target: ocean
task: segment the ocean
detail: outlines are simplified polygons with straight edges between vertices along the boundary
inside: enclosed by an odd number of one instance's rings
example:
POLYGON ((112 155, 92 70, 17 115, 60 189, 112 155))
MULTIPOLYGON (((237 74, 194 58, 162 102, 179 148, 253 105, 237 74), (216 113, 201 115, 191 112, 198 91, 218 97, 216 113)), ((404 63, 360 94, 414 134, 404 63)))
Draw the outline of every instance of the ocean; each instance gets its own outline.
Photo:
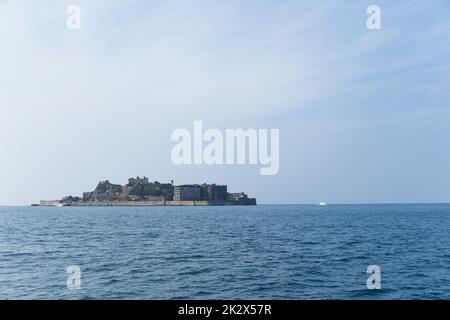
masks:
POLYGON ((404 205, 275 205, 212 207, 68 207, 53 208, 33 207, 0 207, 0 299, 450 299, 450 205, 444 204, 404 205), (367 286, 367 267, 376 264, 380 269, 380 289, 369 290, 367 286), (78 282, 74 282, 67 270, 71 266, 79 269, 78 282))

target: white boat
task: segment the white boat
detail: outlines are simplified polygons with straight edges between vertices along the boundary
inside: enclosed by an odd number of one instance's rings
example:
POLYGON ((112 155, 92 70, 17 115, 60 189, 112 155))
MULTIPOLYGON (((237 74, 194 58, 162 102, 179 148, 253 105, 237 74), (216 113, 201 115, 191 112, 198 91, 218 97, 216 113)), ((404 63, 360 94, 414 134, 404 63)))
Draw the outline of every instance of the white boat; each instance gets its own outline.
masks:
POLYGON ((319 203, 319 206, 327 206, 328 204, 326 202, 322 201, 319 203))

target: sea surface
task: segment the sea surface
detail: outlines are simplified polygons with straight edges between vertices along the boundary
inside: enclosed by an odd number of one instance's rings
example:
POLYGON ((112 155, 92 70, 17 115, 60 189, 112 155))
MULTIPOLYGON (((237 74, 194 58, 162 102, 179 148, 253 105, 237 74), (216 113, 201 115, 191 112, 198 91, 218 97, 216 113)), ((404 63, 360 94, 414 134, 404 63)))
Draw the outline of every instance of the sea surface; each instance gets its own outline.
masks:
POLYGON ((27 207, 0 207, 0 299, 450 299, 450 205, 436 204, 432 205, 331 205, 323 207, 312 205, 271 205, 228 207, 105 207, 89 208, 73 207, 51 208, 27 207), (367 267, 375 264, 381 269, 381 290, 367 289, 367 267), (80 289, 72 289, 67 270, 68 266, 78 266, 80 270, 80 289))

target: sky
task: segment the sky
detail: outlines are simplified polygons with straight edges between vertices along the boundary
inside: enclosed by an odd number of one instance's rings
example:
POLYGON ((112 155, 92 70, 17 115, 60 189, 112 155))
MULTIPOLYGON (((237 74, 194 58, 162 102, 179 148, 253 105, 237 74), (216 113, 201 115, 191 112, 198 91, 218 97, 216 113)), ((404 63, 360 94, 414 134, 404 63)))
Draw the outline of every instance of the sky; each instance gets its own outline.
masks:
POLYGON ((244 191, 262 203, 371 203, 450 202, 450 2, 446 0, 412 1, 271 1, 265 0, 165 1, 74 0, 68 1, 0 0, 0 205, 26 205, 44 199, 55 199, 92 190, 101 179, 124 185, 130 176, 147 176, 150 180, 165 181, 174 180, 175 184, 208 182, 228 185, 229 191, 244 191), (201 120, 205 128, 232 129, 280 129, 280 167, 277 175, 261 177, 258 165, 175 165, 171 160, 171 133, 180 127, 192 131, 195 120, 201 120), (381 30, 369 30, 366 25, 368 5, 378 5, 381 10, 381 30), (81 30, 67 29, 67 7, 74 4, 81 8, 81 30))

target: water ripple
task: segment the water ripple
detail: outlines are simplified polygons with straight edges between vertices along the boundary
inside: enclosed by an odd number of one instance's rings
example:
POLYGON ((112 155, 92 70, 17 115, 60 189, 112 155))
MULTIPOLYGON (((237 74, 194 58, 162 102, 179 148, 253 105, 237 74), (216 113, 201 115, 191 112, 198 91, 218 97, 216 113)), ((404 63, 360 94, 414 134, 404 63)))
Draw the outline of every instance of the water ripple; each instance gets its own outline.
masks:
POLYGON ((290 205, 282 205, 248 207, 124 208, 36 208, 0 207, 0 298, 9 299, 281 299, 450 299, 450 236, 450 205, 360 205, 319 207, 290 205), (366 286, 366 267, 373 264, 381 267, 382 290, 368 290, 366 286), (67 267, 72 265, 81 266, 81 290, 67 289, 67 267))

